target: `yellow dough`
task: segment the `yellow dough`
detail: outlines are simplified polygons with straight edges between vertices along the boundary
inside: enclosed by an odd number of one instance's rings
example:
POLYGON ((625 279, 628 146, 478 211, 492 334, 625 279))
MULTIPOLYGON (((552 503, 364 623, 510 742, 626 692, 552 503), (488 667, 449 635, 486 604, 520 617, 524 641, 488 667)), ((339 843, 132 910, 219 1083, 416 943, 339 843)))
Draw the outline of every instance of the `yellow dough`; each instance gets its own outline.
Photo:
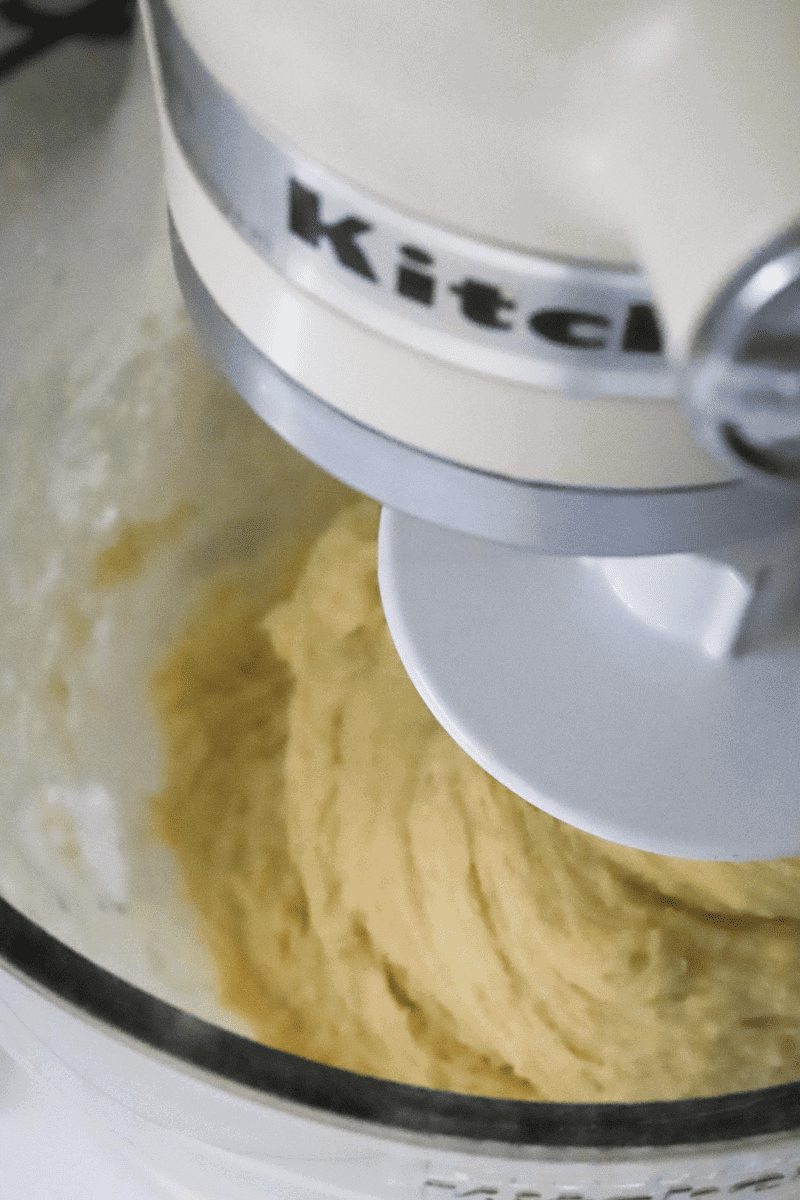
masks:
POLYGON ((800 860, 738 865, 674 860, 612 845, 560 823, 517 798, 483 772, 439 727, 405 675, 384 622, 376 580, 377 505, 364 500, 345 510, 314 546, 295 592, 260 624, 257 599, 229 584, 212 596, 162 671, 155 688, 169 749, 169 779, 155 805, 160 831, 177 852, 190 893, 206 919, 224 1002, 249 1018, 256 1036, 273 1045, 360 1072, 428 1086, 499 1096, 565 1101, 671 1099, 767 1086, 800 1077, 800 860))

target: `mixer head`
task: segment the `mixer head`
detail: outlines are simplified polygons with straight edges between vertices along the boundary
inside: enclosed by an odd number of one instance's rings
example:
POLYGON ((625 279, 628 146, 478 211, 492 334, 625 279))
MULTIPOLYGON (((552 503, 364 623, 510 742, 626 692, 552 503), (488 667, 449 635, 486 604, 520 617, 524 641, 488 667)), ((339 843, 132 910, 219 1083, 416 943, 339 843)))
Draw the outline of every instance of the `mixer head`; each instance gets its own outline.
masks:
POLYGON ((578 3, 565 29, 561 4, 381 7, 354 0, 335 17, 302 0, 251 6, 238 22, 222 1, 149 0, 144 9, 160 112, 176 267, 189 310, 207 344, 237 389, 277 431, 327 470, 387 504, 380 538, 380 580, 389 627, 411 677, 439 720, 476 760, 525 799, 605 838, 684 857, 745 859, 798 853, 800 675, 794 619, 800 518, 800 241, 797 206, 800 146, 784 114, 800 101, 800 5, 696 2, 684 6, 578 3))

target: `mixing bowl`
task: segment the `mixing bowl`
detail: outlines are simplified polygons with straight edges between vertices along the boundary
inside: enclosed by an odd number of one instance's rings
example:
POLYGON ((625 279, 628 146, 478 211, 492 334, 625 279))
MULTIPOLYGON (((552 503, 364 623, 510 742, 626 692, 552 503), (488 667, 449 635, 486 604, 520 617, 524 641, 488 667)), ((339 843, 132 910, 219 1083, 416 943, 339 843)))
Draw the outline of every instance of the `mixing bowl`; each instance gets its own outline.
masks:
MULTIPOLYGON (((178 1197, 497 1197, 501 1200, 655 1200, 769 1191, 800 1196, 800 1083, 722 1097, 635 1104, 547 1104, 456 1095, 357 1075, 259 1045, 218 1001, 215 974, 169 852, 150 827, 150 797, 161 785, 162 747, 148 688, 153 670, 207 580, 231 570, 247 581, 249 565, 269 556, 271 583, 258 582, 265 604, 290 587, 301 551, 352 493, 291 450, 237 398, 195 344, 173 275, 155 120, 142 45, 69 41, 7 78, 2 88, 2 379, 0 502, 0 753, 3 773, 0 832, 0 1040, 22 1064, 96 1118, 178 1197), (131 552, 109 572, 107 550, 122 537, 131 552)), ((275 374, 276 391, 292 386, 275 374)))

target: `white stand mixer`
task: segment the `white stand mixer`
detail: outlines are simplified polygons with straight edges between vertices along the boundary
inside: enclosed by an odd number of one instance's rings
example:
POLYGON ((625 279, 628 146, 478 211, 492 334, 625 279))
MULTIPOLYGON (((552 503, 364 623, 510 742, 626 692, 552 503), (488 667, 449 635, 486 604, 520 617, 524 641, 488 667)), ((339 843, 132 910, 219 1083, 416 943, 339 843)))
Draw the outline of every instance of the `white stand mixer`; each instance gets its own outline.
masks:
MULTIPOLYGON (((164 1189, 175 1195, 256 1200, 256 1196, 496 1197, 498 1200, 670 1200, 671 1197, 775 1195, 796 1198, 800 1181, 800 1098, 797 1083, 748 1093, 637 1105, 537 1105, 417 1089, 366 1078, 274 1051, 198 1018, 177 998, 166 1004, 147 982, 130 986, 131 973, 102 955, 85 929, 71 948, 62 926, 48 924, 21 889, 3 887, 0 935, 0 1038, 26 1068, 108 1126, 124 1146, 164 1178, 164 1189)), ((281 277, 256 306, 247 341, 221 310, 191 263, 249 249, 238 232, 227 242, 221 219, 218 244, 197 238, 187 255, 176 254, 185 289, 211 343, 241 387, 288 436, 374 493, 479 539, 479 554, 508 553, 532 563, 530 548, 569 551, 575 558, 554 559, 585 579, 572 604, 593 594, 610 608, 614 594, 600 573, 650 622, 676 621, 679 608, 658 611, 662 592, 637 579, 637 560, 630 552, 672 555, 763 538, 771 562, 785 563, 790 576, 795 501, 729 481, 726 469, 698 449, 685 428, 680 403, 658 391, 657 371, 642 368, 658 359, 648 292, 623 270, 619 287, 631 285, 616 308, 586 308, 595 321, 566 330, 570 337, 603 337, 603 317, 618 321, 616 345, 636 357, 636 386, 654 389, 617 400, 548 391, 546 383, 501 377, 372 334, 281 277), (338 356, 343 404, 350 370, 351 403, 359 406, 396 384, 402 403, 395 411, 375 401, 373 424, 347 419, 310 389, 316 345, 338 356), (562 405, 565 417, 579 412, 587 435, 564 440, 557 454, 547 434, 562 405), (629 453, 627 478, 613 452, 617 431, 630 431, 638 454, 655 447, 637 476, 629 453), (463 400, 469 422, 436 424, 431 398, 463 400), (270 344, 282 370, 294 369, 303 386, 272 369, 254 345, 278 330, 270 344), (494 433, 509 454, 506 475, 491 466, 494 433), (415 439, 410 428, 429 410, 435 428, 415 439), (461 438, 461 458, 436 437, 461 438), (535 406, 541 418, 531 431, 522 419, 535 406), (365 367, 389 360, 390 370, 374 376, 365 367), (304 339, 303 312, 320 339, 304 339), (604 555, 603 565, 583 566, 580 557, 604 555), (396 423, 392 436, 376 433, 381 421, 396 423), (682 466, 670 459, 672 428, 682 466), (552 475, 533 454, 551 454, 552 475)), ((259 45, 254 36, 264 4, 248 5, 240 28, 257 65, 253 78, 284 84, 287 101, 276 124, 317 162, 361 182, 360 194, 394 198, 399 210, 430 214, 439 225, 519 248, 525 241, 526 198, 512 204, 493 232, 478 220, 504 162, 513 174, 520 157, 509 153, 514 120, 485 122, 487 154, 494 153, 493 169, 449 188, 428 161, 414 169, 410 134, 425 132, 451 148, 451 162, 468 162, 462 147, 502 84, 533 61, 530 40, 503 54, 478 5, 420 7, 413 27, 407 6, 382 13, 377 3, 360 9, 361 20, 351 21, 353 8, 291 5, 270 7, 272 38, 259 45), (451 38, 464 26, 475 44, 471 62, 486 66, 488 83, 476 90, 475 71, 463 70, 464 121, 441 103, 439 124, 428 121, 423 65, 435 57, 437 30, 451 38), (353 108, 329 103, 330 87, 363 87, 348 69, 333 70, 325 52, 346 64, 352 54, 379 55, 366 97, 376 100, 382 89, 405 88, 407 103, 384 110, 405 139, 363 122, 356 138, 353 108), (370 135, 368 150, 384 174, 362 174, 348 156, 370 135), (291 123, 330 121, 316 141, 291 123), (406 55, 399 54, 410 28, 422 28, 406 55)), ((34 261, 36 222, 21 245, 18 287, 31 303, 19 309, 48 351, 59 313, 69 328, 88 296, 122 323, 117 298, 171 284, 160 224, 153 254, 152 212, 163 210, 148 86, 137 69, 94 173, 83 172, 77 155, 64 187, 74 203, 75 225, 55 202, 42 205, 42 225, 59 264, 82 269, 61 271, 59 287, 41 288, 34 261), (85 213, 85 181, 107 180, 108 187, 95 187, 85 213)), ((583 264, 623 264, 639 255, 615 228, 616 217, 588 218, 587 197, 572 218, 557 171, 530 176, 549 180, 534 211, 541 236, 530 241, 542 261, 548 248, 583 264)), ((702 611, 679 628, 696 663, 726 664, 725 653, 759 628, 756 591, 763 558, 736 555, 737 580, 723 575, 727 622, 705 619, 702 611)), ((570 10, 570 30, 559 32, 554 16, 549 73, 545 43, 527 80, 540 78, 559 102, 560 48, 571 41, 581 18, 588 45, 615 13, 626 15, 616 4, 570 10)), ((765 5, 751 18, 740 5, 729 5, 730 29, 760 59, 758 38, 744 21, 776 24, 787 10, 765 5)), ((207 22, 203 4, 186 5, 187 19, 204 26, 207 61, 227 51, 216 43, 228 28, 232 5, 207 22)), ((180 208, 180 161, 170 175, 176 228, 189 247, 192 199, 180 208)), ((403 286, 424 297, 426 263, 394 252, 392 271, 409 268, 403 286)), ((132 947, 132 924, 121 915, 112 940, 122 960, 132 947)), ((779 628, 784 575, 775 573, 775 590, 761 590, 766 617, 774 600, 779 628)), ((638 42, 638 61, 652 64, 662 26, 638 42)), ((42 1144, 36 1167, 64 1175, 53 1145, 42 1144)), ((522 6, 492 4, 492 15, 527 25, 522 6)), ((775 80, 773 118, 790 98, 770 60, 768 77, 775 80)), ((159 913, 151 879, 144 899, 173 935, 169 909, 159 913)), ((31 338, 21 337, 19 320, 5 349, 26 354, 31 338)), ((541 105, 539 128, 554 127, 559 105, 541 105)), ((349 200, 341 210, 317 210, 326 227, 347 217, 349 200)), ((462 287, 462 294, 445 292, 459 311, 476 293, 462 287)), ((589 115, 597 119, 598 91, 588 74, 589 115)), ((329 233, 308 251, 335 255, 329 233)), ((522 314, 556 306, 534 298, 522 314)), ((531 128, 532 105, 525 106, 518 124, 531 128)), ((232 289, 225 302, 243 305, 248 298, 232 289)), ((474 269, 457 263, 459 287, 474 269)), ((692 16, 688 7, 667 11, 667 18, 692 16)), ((136 344, 136 319, 126 324, 132 345, 136 344)), ((494 310, 506 322, 518 311, 494 310)), ((564 736, 553 746, 565 758, 564 736)))
POLYGON ((793 4, 580 4, 566 17, 559 4, 349 4, 327 12, 305 2, 230 5, 152 0, 144 6, 160 107, 176 264, 187 303, 203 337, 238 390, 288 440, 331 472, 389 505, 381 532, 380 579, 390 630, 417 688, 449 731, 483 766, 527 800, 603 837, 678 856, 740 860, 799 853, 800 677, 793 613, 798 507, 798 325, 800 145, 784 119, 800 99, 800 8, 793 4))

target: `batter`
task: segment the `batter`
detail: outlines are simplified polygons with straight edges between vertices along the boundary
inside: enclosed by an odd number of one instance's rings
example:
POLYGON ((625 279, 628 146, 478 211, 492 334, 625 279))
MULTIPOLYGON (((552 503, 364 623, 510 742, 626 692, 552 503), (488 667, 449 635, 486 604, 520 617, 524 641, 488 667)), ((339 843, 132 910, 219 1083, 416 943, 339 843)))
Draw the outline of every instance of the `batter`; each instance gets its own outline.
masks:
POLYGON ((154 803, 159 829, 178 855, 188 890, 202 914, 218 967, 222 1001, 250 1020, 255 1036, 271 1045, 358 1072, 428 1086, 495 1096, 563 1101, 672 1099, 760 1087, 800 1078, 800 859, 741 865, 677 861, 613 845, 562 824, 516 797, 482 771, 435 722, 405 674, 385 624, 376 581, 377 504, 363 500, 344 510, 313 548, 294 593, 262 619, 257 591, 229 581, 211 594, 155 683, 171 763, 166 788, 154 803))

